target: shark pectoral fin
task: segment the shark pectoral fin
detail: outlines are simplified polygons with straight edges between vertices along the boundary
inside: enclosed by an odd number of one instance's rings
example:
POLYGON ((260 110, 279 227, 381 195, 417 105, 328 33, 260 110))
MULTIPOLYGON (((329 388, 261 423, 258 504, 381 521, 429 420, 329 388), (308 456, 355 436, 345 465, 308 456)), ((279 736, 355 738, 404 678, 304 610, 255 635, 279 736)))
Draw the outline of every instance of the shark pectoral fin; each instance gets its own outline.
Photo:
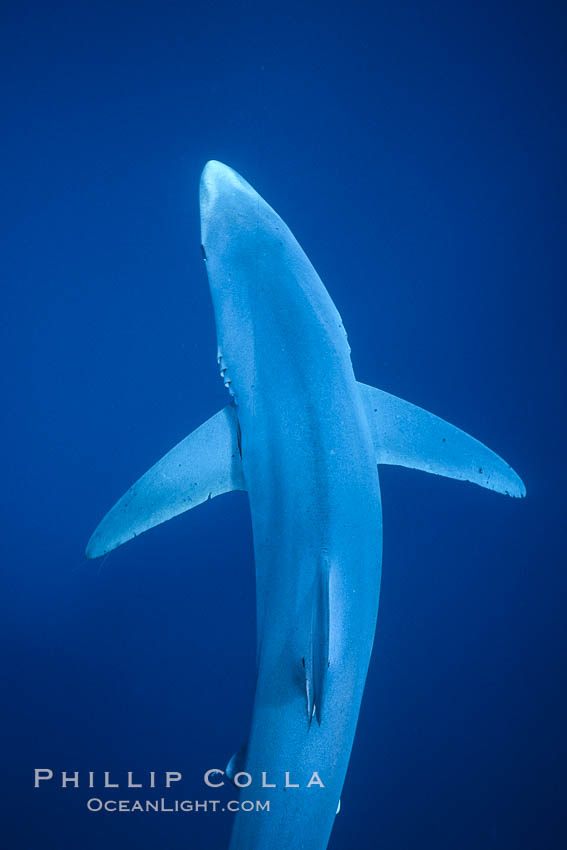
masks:
POLYGON ((243 772, 245 769, 245 763, 247 747, 247 744, 244 744, 241 749, 234 753, 227 765, 225 769, 225 776, 234 784, 234 778, 239 772, 243 772))
POLYGON ((320 725, 324 699, 327 673, 329 668, 329 632, 330 628, 329 595, 329 564, 327 554, 321 554, 313 587, 310 636, 307 654, 303 660, 305 671, 305 679, 307 703, 307 713, 310 724, 314 714, 320 725))
POLYGON ((524 497, 526 492, 523 482, 514 470, 500 457, 470 435, 423 409, 371 386, 359 384, 376 452, 376 463, 404 466, 460 480, 468 481, 500 493, 516 497, 524 497))
POLYGON ((190 509, 213 497, 235 490, 246 490, 242 471, 239 444, 239 426, 234 407, 228 406, 221 410, 174 447, 135 483, 104 517, 89 540, 86 551, 88 559, 102 556, 145 531, 190 509))

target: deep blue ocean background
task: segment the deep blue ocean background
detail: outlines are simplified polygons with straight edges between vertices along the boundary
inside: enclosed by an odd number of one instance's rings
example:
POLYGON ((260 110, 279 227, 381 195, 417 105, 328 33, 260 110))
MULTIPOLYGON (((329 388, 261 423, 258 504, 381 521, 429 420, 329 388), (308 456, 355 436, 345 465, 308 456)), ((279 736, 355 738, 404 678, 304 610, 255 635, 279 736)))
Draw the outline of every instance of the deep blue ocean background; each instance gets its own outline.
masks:
POLYGON ((33 769, 113 771, 182 770, 185 781, 174 797, 207 799, 201 773, 224 764, 246 737, 255 679, 253 553, 247 499, 241 493, 219 498, 141 537, 101 562, 86 562, 83 548, 98 520, 131 483, 169 448, 228 401, 217 370, 214 318, 199 246, 198 179, 205 161, 218 158, 240 171, 287 221, 318 270, 345 321, 357 378, 415 402, 469 431, 507 459, 525 479, 528 495, 524 502, 408 470, 383 469, 384 555, 381 609, 365 698, 331 850, 479 850, 556 850, 566 843, 566 646, 564 317, 565 255, 565 9, 553 3, 227 3, 21 3, 3 11, 2 293, 3 504, 1 624, 3 645, 2 846, 24 850, 227 848, 232 815, 99 815, 86 812, 87 789, 33 788, 33 769))

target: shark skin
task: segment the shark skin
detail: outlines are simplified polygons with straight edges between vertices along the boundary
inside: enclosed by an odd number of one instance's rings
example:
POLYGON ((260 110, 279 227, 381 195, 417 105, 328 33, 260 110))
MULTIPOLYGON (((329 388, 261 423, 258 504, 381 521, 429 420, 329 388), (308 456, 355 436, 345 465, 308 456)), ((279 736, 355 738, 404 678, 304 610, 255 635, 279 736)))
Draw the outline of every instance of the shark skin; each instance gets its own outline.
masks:
MULTIPOLYGON (((266 790, 259 787, 262 772, 280 786, 269 793, 270 812, 237 813, 230 848, 326 848, 331 831, 348 763, 373 642, 378 607, 382 539, 380 492, 371 433, 351 364, 349 347, 341 319, 316 273, 284 223, 238 175, 218 163, 208 163, 201 180, 202 237, 217 326, 219 355, 236 401, 241 432, 242 464, 252 516, 257 595, 258 677, 245 766, 255 783, 246 789, 246 799, 266 799, 266 790), (308 716, 310 704, 305 692, 316 685, 306 680, 307 661, 321 636, 313 636, 314 599, 320 571, 328 566, 330 620, 324 694, 314 693, 313 702, 320 705, 320 721, 308 716), (305 787, 316 770, 326 787, 305 787), (283 788, 286 770, 300 789, 283 788)), ((326 608, 315 603, 315 611, 326 608)))
POLYGON ((213 160, 204 167, 200 190, 202 244, 215 314, 221 375, 232 397, 231 403, 175 447, 138 480, 101 521, 87 545, 87 557, 100 557, 140 533, 216 495, 238 489, 248 493, 253 531, 257 602, 257 682, 250 732, 245 749, 232 759, 227 775, 243 770, 252 777, 244 798, 270 801, 270 811, 237 813, 230 843, 230 850, 324 850, 328 845, 347 769, 374 639, 380 590, 382 539, 381 502, 377 464, 389 462, 467 481, 513 496, 525 496, 524 483, 502 459, 466 433, 412 404, 356 382, 342 320, 318 275, 285 223, 242 177, 227 166, 213 160), (277 787, 262 787, 262 775, 277 787), (322 785, 310 782, 315 771, 322 785))

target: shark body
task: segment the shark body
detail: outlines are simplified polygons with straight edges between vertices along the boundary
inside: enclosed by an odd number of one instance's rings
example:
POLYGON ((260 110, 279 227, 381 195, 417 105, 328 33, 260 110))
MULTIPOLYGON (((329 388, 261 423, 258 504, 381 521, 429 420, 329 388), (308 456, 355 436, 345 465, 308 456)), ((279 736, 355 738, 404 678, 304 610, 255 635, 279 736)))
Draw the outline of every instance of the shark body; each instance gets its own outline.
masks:
POLYGON ((257 683, 250 733, 246 746, 231 759, 226 773, 233 778, 241 771, 253 778, 245 798, 270 800, 270 811, 237 813, 230 850, 323 850, 327 847, 340 799, 355 732, 375 632, 381 573, 382 527, 378 463, 398 464, 472 482, 515 497, 526 494, 520 478, 502 459, 467 434, 412 404, 355 381, 345 329, 330 296, 288 227, 244 179, 227 166, 211 160, 203 171, 200 190, 202 243, 215 314, 221 374, 232 396, 231 403, 179 444, 135 483, 102 520, 86 547, 89 558, 105 554, 140 533, 216 495, 237 489, 247 491, 251 509, 257 588, 257 683), (276 788, 262 788, 263 774, 276 788), (310 785, 314 771, 320 781, 310 785))

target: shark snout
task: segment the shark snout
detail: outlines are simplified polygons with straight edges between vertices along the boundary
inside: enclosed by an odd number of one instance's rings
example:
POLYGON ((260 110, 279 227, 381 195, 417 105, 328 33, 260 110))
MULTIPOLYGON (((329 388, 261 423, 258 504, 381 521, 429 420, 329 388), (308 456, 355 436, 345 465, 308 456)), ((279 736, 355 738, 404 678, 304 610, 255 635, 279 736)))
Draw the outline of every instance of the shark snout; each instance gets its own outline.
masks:
POLYGON ((200 203, 201 217, 203 224, 213 215, 219 201, 224 205, 235 195, 243 191, 254 192, 249 184, 236 172, 225 164, 215 160, 211 160, 206 163, 201 176, 200 187, 200 203))
POLYGON ((228 237, 238 233, 240 227, 246 228, 252 220, 256 221, 259 209, 269 209, 268 205, 255 191, 249 183, 230 167, 216 160, 209 160, 203 169, 200 182, 201 241, 207 254, 208 242, 212 241, 220 246, 225 244, 228 237))
POLYGON ((222 184, 228 182, 230 169, 223 164, 215 160, 211 160, 206 163, 201 175, 200 186, 200 202, 201 216, 205 212, 211 209, 218 197, 222 192, 222 184))

